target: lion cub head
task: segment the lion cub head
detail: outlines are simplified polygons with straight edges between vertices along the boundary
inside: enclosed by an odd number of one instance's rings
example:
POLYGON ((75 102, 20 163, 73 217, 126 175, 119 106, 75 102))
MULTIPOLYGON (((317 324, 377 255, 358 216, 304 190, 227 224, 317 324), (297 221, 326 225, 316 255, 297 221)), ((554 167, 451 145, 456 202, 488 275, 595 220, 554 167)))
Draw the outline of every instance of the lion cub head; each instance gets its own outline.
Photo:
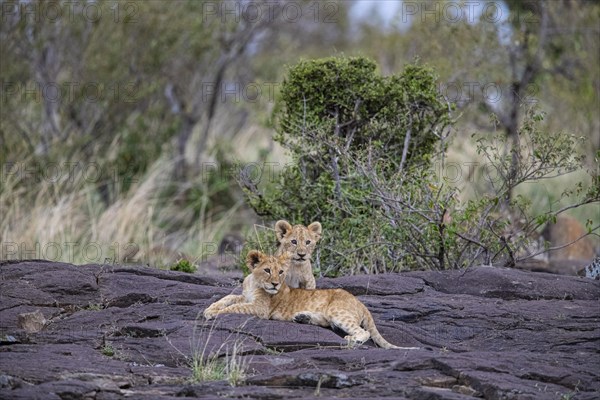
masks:
POLYGON ((289 254, 284 253, 284 254, 277 256, 273 256, 267 255, 257 250, 251 250, 247 255, 246 264, 252 273, 254 280, 254 284, 257 288, 261 288, 270 294, 275 294, 280 290, 282 285, 285 281, 286 268, 289 261, 289 254))
POLYGON ((321 237, 322 228, 320 222, 314 222, 306 227, 303 225, 292 225, 288 222, 284 220, 279 220, 275 225, 276 236, 280 253, 288 253, 293 262, 303 262, 310 259, 317 243, 321 237))

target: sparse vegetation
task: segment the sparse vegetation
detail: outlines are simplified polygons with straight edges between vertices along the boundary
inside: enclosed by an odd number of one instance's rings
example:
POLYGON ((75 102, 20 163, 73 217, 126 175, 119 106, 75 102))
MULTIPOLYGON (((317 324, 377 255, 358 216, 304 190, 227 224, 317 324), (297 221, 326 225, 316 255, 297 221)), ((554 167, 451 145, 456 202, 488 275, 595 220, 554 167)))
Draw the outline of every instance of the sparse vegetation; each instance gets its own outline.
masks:
POLYGON ((172 265, 169 269, 173 271, 176 271, 189 273, 193 273, 196 271, 196 267, 188 260, 184 259, 180 259, 176 264, 172 265))
POLYGON ((225 380, 232 386, 237 386, 243 383, 247 375, 248 367, 248 361, 243 358, 239 353, 241 349, 241 343, 238 339, 231 343, 225 340, 215 352, 209 352, 207 348, 210 337, 213 331, 211 326, 205 344, 195 343, 192 347, 192 356, 186 356, 191 372, 191 376, 190 380, 195 383, 200 382, 220 380, 225 380), (219 356, 219 354, 225 348, 225 356, 219 356))
POLYGON ((83 309, 90 311, 98 311, 104 308, 105 307, 101 304, 97 303, 88 303, 88 305, 83 309))
MULTIPOLYGON (((540 127, 545 115, 534 107, 529 108, 525 118, 518 128, 518 140, 502 134, 474 136, 478 154, 495 173, 484 197, 460 201, 460 187, 445 180, 434 169, 434 164, 445 168, 451 109, 436 92, 434 71, 418 65, 408 65, 400 75, 383 78, 375 74, 376 66, 368 60, 342 57, 300 63, 290 69, 289 78, 282 87, 282 103, 277 114, 279 125, 277 140, 290 150, 294 161, 283 170, 279 179, 261 189, 242 176, 242 182, 250 204, 259 215, 296 221, 320 220, 326 228, 319 255, 315 263, 319 273, 332 276, 364 272, 370 273, 423 268, 442 269, 466 267, 477 264, 514 266, 517 261, 533 256, 529 250, 530 241, 547 222, 566 210, 597 202, 600 198, 600 187, 596 171, 590 171, 590 177, 566 189, 559 198, 568 204, 560 208, 558 200, 542 211, 534 209, 529 198, 520 194, 513 196, 524 185, 547 180, 582 169, 584 157, 577 151, 583 138, 569 134, 548 132, 540 127)), ((598 232, 600 225, 589 219, 588 232, 598 232)))
POLYGON ((102 354, 108 357, 112 357, 115 356, 116 352, 116 351, 112 345, 108 343, 106 343, 101 349, 102 354))
POLYGON ((235 333, 229 333, 217 346, 217 342, 211 342, 211 339, 215 333, 215 319, 210 326, 195 325, 191 339, 189 352, 175 347, 166 335, 165 338, 171 345, 185 360, 185 364, 190 370, 190 376, 189 380, 193 383, 212 381, 226 380, 232 386, 238 386, 244 382, 248 374, 248 366, 250 359, 240 354, 243 341, 237 337, 235 333), (213 348, 209 347, 212 345, 216 346, 213 348))
POLYGON ((225 363, 215 355, 213 355, 206 357, 201 353, 194 353, 191 357, 189 366, 191 370, 191 381, 194 383, 209 381, 226 380, 225 363))
MULTIPOLYGON (((7 13, 0 29, 0 71, 2 86, 0 129, 0 255, 1 259, 36 258, 77 263, 133 263, 168 269, 180 259, 201 260, 214 255, 224 234, 249 229, 254 223, 268 226, 281 217, 303 224, 321 218, 326 232, 314 265, 320 275, 378 272, 411 268, 454 268, 489 261, 507 265, 518 259, 531 233, 561 210, 582 201, 585 192, 598 186, 596 153, 599 143, 597 43, 596 27, 600 6, 594 2, 506 2, 509 16, 531 15, 492 22, 484 14, 472 21, 435 21, 416 17, 403 29, 396 18, 387 28, 372 19, 357 19, 351 11, 355 2, 335 2, 335 20, 315 25, 308 11, 295 24, 278 17, 235 20, 219 13, 204 16, 202 2, 136 2, 135 19, 102 17, 97 21, 74 18, 27 18, 19 6, 7 13), (559 139, 552 132, 568 132, 557 144, 587 156, 571 175, 514 185, 518 172, 509 168, 502 208, 492 204, 499 195, 482 174, 472 179, 471 164, 486 167, 487 155, 480 150, 497 140, 516 149, 519 133, 530 125, 539 131, 537 146, 559 139), (248 191, 265 195, 251 197, 249 206, 235 180, 238 169, 257 171, 248 191), (456 167, 447 161, 458 160, 462 180, 448 182, 443 169, 456 167), (475 130, 482 142, 467 140, 475 130), (151 43, 147 51, 140 51, 139 43, 151 43), (289 192, 276 192, 284 181, 289 192)), ((598 224, 595 208, 569 208, 577 219, 592 231, 598 224)), ((559 165, 557 158, 537 158, 542 162, 559 165)))

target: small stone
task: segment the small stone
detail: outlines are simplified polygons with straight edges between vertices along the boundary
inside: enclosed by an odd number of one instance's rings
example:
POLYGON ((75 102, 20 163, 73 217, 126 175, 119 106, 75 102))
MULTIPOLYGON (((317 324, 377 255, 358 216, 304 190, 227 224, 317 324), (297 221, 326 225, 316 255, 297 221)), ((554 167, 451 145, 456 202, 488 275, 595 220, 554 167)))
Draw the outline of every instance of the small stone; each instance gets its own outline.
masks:
POLYGON ((42 313, 38 310, 27 313, 23 313, 18 315, 18 327, 25 330, 28 333, 37 333, 41 331, 44 327, 47 321, 42 313))

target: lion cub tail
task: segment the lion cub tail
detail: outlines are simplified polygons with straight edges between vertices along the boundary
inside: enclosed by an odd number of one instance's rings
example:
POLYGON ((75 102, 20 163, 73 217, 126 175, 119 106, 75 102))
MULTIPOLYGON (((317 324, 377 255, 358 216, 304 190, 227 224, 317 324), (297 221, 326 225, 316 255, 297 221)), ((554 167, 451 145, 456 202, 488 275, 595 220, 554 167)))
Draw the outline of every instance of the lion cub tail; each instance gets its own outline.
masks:
POLYGON ((388 349, 397 348, 398 347, 386 341, 379 332, 376 326, 373 318, 369 310, 363 304, 364 310, 364 317, 363 319, 364 327, 370 334, 372 340, 380 347, 388 349))

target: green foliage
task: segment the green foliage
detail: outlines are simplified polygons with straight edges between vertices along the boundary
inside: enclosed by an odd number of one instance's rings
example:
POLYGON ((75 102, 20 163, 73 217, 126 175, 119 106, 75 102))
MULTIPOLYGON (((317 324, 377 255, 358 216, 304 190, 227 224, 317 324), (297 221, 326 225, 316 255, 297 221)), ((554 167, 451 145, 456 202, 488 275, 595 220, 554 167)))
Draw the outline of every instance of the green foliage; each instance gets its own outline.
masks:
POLYGON ((330 164, 337 155, 332 150, 339 146, 350 152, 364 153, 373 149, 388 153, 387 159, 398 164, 404 147, 406 132, 411 132, 407 160, 423 158, 430 155, 442 129, 449 123, 448 107, 439 96, 436 85, 436 76, 430 68, 418 65, 407 65, 402 74, 384 77, 376 73, 376 64, 371 60, 361 57, 333 57, 300 62, 289 70, 288 78, 282 84, 280 104, 275 116, 279 130, 275 139, 312 167, 317 175, 330 169, 330 164))
POLYGON ((170 267, 170 270, 175 271, 190 273, 194 273, 196 271, 196 267, 189 261, 185 259, 181 259, 174 265, 170 267))
POLYGON ((103 169, 112 172, 110 179, 111 183, 120 183, 119 191, 127 192, 134 181, 145 173, 152 161, 159 158, 163 150, 163 144, 169 140, 175 133, 174 127, 163 131, 157 134, 155 140, 147 140, 147 132, 149 128, 147 121, 142 118, 129 126, 124 128, 123 132, 116 139, 117 146, 114 152, 108 154, 103 169))
MULTIPOLYGON (((371 17, 360 22, 349 18, 350 2, 340 2, 332 22, 315 25, 309 11, 295 24, 280 18, 237 19, 232 15, 206 15, 202 2, 138 2, 127 4, 97 0, 102 18, 35 18, 10 7, 0 28, 0 75, 3 91, 0 124, 0 158, 5 169, 0 187, 1 235, 4 242, 25 243, 28 249, 45 242, 101 243, 104 250, 113 243, 137 243, 146 254, 169 243, 174 253, 202 257, 197 242, 213 243, 226 231, 251 225, 230 170, 236 158, 252 162, 270 132, 262 125, 271 109, 271 96, 264 86, 261 101, 234 100, 217 92, 207 97, 206 83, 243 84, 280 82, 281 65, 305 57, 329 55, 333 48, 353 54, 370 54, 378 60, 382 73, 370 59, 341 57, 304 61, 290 69, 272 122, 278 128, 277 139, 291 152, 292 162, 271 185, 262 186, 263 198, 250 189, 250 204, 263 215, 305 223, 317 219, 335 224, 325 226, 323 262, 316 264, 329 274, 363 261, 373 270, 386 270, 392 265, 423 266, 436 246, 420 246, 415 238, 443 236, 450 247, 465 240, 451 236, 478 228, 480 213, 494 212, 482 221, 499 221, 504 197, 499 204, 497 188, 483 188, 490 196, 458 205, 448 185, 426 185, 437 180, 428 169, 438 147, 448 114, 434 86, 460 107, 462 118, 454 128, 461 135, 451 156, 475 157, 463 139, 473 126, 496 137, 484 137, 494 146, 500 170, 507 172, 504 189, 544 179, 542 170, 523 181, 528 169, 511 171, 512 155, 501 148, 514 145, 499 135, 513 105, 515 126, 525 117, 522 104, 510 99, 517 82, 523 102, 536 102, 549 111, 535 135, 535 148, 554 143, 556 150, 571 149, 574 140, 588 153, 591 180, 567 189, 553 182, 550 192, 519 190, 509 207, 527 209, 539 227, 553 217, 544 213, 567 206, 568 199, 600 198, 597 161, 592 161, 600 133, 597 106, 597 30, 600 5, 596 2, 506 2, 510 13, 506 23, 482 21, 434 22, 435 18, 415 18, 408 29, 397 20, 390 27, 371 17), (546 137, 547 132, 567 130, 589 137, 585 144, 576 137, 546 137), (422 205, 431 221, 425 224, 414 208, 398 217, 393 209, 405 210, 422 205), (404 64, 415 56, 436 67, 440 80, 425 66, 404 64), (440 226, 441 210, 454 208, 451 221, 440 226), (205 175, 200 166, 207 162, 215 164, 214 173, 205 175), (485 123, 491 110, 498 113, 497 124, 485 123), (403 253, 402 241, 408 241, 416 247, 403 253), (411 133, 403 162, 405 133, 411 133), (42 177, 57 170, 57 181, 42 177), (519 74, 532 75, 531 81, 519 80, 519 74), (412 250, 429 254, 420 259, 412 250), (497 40, 509 32, 510 40, 497 40), (61 89, 56 99, 53 88, 61 89)), ((537 163, 561 165, 564 152, 538 152, 537 163)), ((257 160, 283 162, 279 153, 265 146, 257 160)), ((80 251, 73 259, 65 250, 62 261, 89 262, 80 251)), ((468 239, 491 235, 486 245, 499 238, 485 229, 468 239)), ((265 232, 261 243, 272 243, 272 232, 265 232)), ((597 214, 593 211, 578 215, 584 221, 597 214)), ((76 3, 75 16, 85 11, 76 3)))
MULTIPOLYGON (((411 169, 417 171, 426 166, 450 121, 449 108, 442 100, 436 90, 436 79, 432 70, 419 64, 408 65, 401 74, 383 78, 376 71, 376 64, 369 59, 340 57, 301 62, 291 68, 281 90, 281 101, 275 114, 278 130, 276 140, 291 151, 294 162, 285 167, 276 181, 266 185, 263 193, 259 193, 250 185, 245 185, 249 203, 259 214, 273 219, 285 218, 298 224, 318 220, 326 226, 320 260, 315 263, 317 269, 327 266, 321 273, 331 275, 355 270, 358 265, 368 264, 368 269, 374 271, 388 269, 381 262, 388 250, 381 243, 393 243, 389 234, 397 236, 387 225, 381 223, 381 214, 385 209, 371 186, 374 172, 377 179, 390 179, 411 169)), ((402 187, 417 190, 424 182, 417 182, 411 187, 402 187)))
POLYGON ((194 218, 200 217, 205 210, 212 210, 215 212, 232 209, 242 196, 240 192, 239 187, 233 178, 234 172, 239 169, 239 163, 232 159, 233 149, 221 144, 219 146, 215 146, 214 153, 215 162, 205 163, 201 166, 200 179, 195 179, 194 184, 185 192, 188 207, 191 207, 194 212, 194 218))
POLYGON ((190 361, 190 367, 192 374, 191 379, 192 383, 223 380, 227 377, 225 372, 226 366, 216 355, 212 355, 205 359, 199 354, 194 354, 190 361))
POLYGON ((226 338, 217 351, 209 352, 208 346, 211 341, 210 339, 214 331, 214 324, 207 332, 202 329, 201 333, 206 334, 202 339, 197 338, 197 332, 195 326, 192 340, 193 346, 191 355, 186 357, 187 363, 191 371, 190 381, 193 383, 212 381, 225 380, 232 386, 238 386, 244 382, 248 373, 250 360, 241 355, 241 351, 243 342, 239 339, 235 339, 233 343, 226 338), (219 354, 224 349, 224 357, 220 357, 219 354))
POLYGON ((102 354, 108 357, 112 357, 115 355, 116 351, 114 348, 111 344, 105 344, 102 348, 101 350, 102 354))
MULTIPOLYGON (((447 269, 468 267, 476 263, 512 265, 521 257, 525 257, 531 238, 548 221, 564 210, 536 212, 530 197, 522 194, 510 195, 520 186, 566 174, 581 168, 583 157, 576 152, 581 139, 565 133, 550 133, 541 127, 545 115, 534 108, 528 109, 517 136, 489 135, 477 136, 477 151, 497 174, 487 196, 461 203, 458 199, 459 188, 450 185, 434 173, 431 161, 438 161, 444 169, 444 149, 450 109, 436 91, 435 76, 429 68, 409 64, 400 75, 383 78, 377 75, 375 63, 362 58, 330 58, 316 61, 303 61, 292 68, 281 90, 281 100, 276 113, 278 132, 276 139, 291 152, 294 161, 282 170, 276 181, 267 184, 262 192, 246 182, 245 189, 250 204, 259 214, 273 219, 284 218, 297 223, 319 220, 325 226, 320 255, 315 261, 316 272, 326 276, 360 272, 380 272, 419 268, 447 269)), ((573 207, 597 201, 596 189, 586 189, 580 184, 563 194, 571 197, 573 207)))

